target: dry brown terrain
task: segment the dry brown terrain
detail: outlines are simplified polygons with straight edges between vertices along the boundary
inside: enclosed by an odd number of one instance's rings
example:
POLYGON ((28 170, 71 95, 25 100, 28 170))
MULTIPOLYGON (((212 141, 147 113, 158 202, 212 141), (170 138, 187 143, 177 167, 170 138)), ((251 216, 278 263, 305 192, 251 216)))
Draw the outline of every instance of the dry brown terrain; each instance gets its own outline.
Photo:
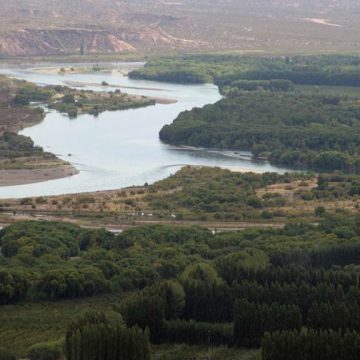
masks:
MULTIPOLYGON (((267 193, 279 194, 288 200, 287 204, 281 208, 281 211, 289 216, 290 215, 297 217, 301 216, 304 217, 314 213, 315 208, 320 206, 325 208, 328 211, 334 211, 337 209, 341 209, 353 214, 356 214, 360 205, 360 198, 359 196, 347 199, 341 199, 323 200, 315 199, 310 201, 301 199, 298 195, 298 191, 309 191, 313 189, 317 186, 317 182, 315 178, 306 182, 300 181, 295 181, 291 183, 283 183, 271 185, 257 191, 257 196, 262 197, 267 193)), ((276 211, 276 207, 272 208, 269 208, 269 211, 276 211)))
POLYGON ((360 50, 360 21, 359 4, 358 0, 232 0, 199 0, 195 1, 187 0, 174 1, 156 0, 80 0, 76 1, 8 0, 2 4, 0 15, 0 56, 21 56, 79 54, 82 47, 87 54, 96 53, 117 53, 184 52, 202 50, 223 50, 281 52, 314 52, 345 51, 356 52, 360 50))

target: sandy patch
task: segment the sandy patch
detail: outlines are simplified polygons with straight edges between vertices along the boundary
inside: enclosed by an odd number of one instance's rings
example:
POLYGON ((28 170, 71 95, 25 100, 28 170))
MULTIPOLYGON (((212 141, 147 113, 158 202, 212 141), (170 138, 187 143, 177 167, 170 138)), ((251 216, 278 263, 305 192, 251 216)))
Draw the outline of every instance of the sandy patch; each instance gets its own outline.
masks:
POLYGON ((177 100, 172 98, 154 97, 150 97, 150 99, 152 99, 158 104, 165 104, 165 105, 177 103, 178 102, 177 100))
POLYGON ((308 18, 304 20, 315 24, 322 25, 330 26, 335 27, 342 27, 342 25, 330 22, 332 21, 328 19, 314 18, 308 18))
POLYGON ((165 89, 156 88, 144 87, 127 86, 123 85, 110 84, 104 85, 100 83, 83 82, 77 81, 65 81, 64 83, 69 86, 72 87, 85 87, 90 86, 106 88, 125 89, 145 90, 154 91, 165 91, 165 89))
POLYGON ((4 170, 0 170, 0 186, 8 186, 21 185, 41 182, 72 176, 78 174, 79 172, 76 168, 71 165, 60 165, 54 168, 38 169, 24 169, 4 170))
POLYGON ((64 66, 60 67, 52 66, 44 67, 46 66, 38 67, 33 67, 29 69, 32 72, 51 75, 55 75, 64 73, 65 74, 71 74, 104 73, 116 73, 126 75, 132 70, 140 68, 143 65, 136 64, 132 64, 128 63, 121 67, 116 67, 108 66, 100 67, 94 71, 95 64, 92 66, 64 66))
MULTIPOLYGON (((82 87, 93 86, 105 88, 126 89, 131 89, 153 91, 165 91, 165 89, 152 88, 142 87, 133 87, 121 85, 114 85, 112 84, 104 85, 97 83, 78 82, 76 81, 65 81, 64 83, 69 86, 72 87, 78 87, 76 88, 82 87)), ((156 103, 161 104, 173 104, 178 102, 176 99, 164 97, 152 97, 146 96, 144 97, 155 101, 156 103)), ((139 98, 143 96, 138 95, 132 95, 128 94, 129 96, 133 96, 135 98, 139 98)))

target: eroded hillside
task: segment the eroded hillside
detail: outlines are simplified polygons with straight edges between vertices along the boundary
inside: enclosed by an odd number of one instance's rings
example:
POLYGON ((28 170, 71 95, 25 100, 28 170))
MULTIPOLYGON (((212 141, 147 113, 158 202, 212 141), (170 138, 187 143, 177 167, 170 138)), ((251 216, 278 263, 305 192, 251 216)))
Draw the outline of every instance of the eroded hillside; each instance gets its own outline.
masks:
POLYGON ((0 14, 0 56, 6 57, 13 56, 77 54, 82 50, 87 53, 108 53, 207 50, 227 49, 232 50, 283 51, 323 51, 356 51, 360 48, 359 31, 360 2, 356 0, 287 0, 283 1, 277 0, 231 0, 225 1, 203 0, 192 1, 188 0, 173 1, 159 0, 112 1, 108 0, 49 1, 31 0, 8 0, 2 7, 0 14))

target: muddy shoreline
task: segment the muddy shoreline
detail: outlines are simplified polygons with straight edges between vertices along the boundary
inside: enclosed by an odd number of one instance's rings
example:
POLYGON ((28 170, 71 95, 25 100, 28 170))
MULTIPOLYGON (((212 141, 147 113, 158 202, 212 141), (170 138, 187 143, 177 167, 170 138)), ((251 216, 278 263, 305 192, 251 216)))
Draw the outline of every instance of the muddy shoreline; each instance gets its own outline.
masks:
POLYGON ((0 186, 13 186, 31 184, 36 183, 68 177, 78 174, 80 172, 75 167, 69 164, 65 164, 63 165, 59 164, 58 166, 52 168, 36 169, 20 169, 4 170, 0 170, 0 186))

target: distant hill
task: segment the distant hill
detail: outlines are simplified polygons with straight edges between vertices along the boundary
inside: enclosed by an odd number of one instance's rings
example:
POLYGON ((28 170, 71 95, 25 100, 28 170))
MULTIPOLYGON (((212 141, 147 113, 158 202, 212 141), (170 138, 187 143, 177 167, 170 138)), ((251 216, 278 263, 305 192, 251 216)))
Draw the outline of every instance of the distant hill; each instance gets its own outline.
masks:
POLYGON ((211 50, 248 50, 289 52, 300 51, 314 52, 325 51, 360 51, 360 2, 356 0, 121 0, 46 0, 8 0, 1 5, 0 16, 0 56, 5 57, 13 56, 54 55, 79 53, 81 48, 88 53, 149 52, 211 50))

